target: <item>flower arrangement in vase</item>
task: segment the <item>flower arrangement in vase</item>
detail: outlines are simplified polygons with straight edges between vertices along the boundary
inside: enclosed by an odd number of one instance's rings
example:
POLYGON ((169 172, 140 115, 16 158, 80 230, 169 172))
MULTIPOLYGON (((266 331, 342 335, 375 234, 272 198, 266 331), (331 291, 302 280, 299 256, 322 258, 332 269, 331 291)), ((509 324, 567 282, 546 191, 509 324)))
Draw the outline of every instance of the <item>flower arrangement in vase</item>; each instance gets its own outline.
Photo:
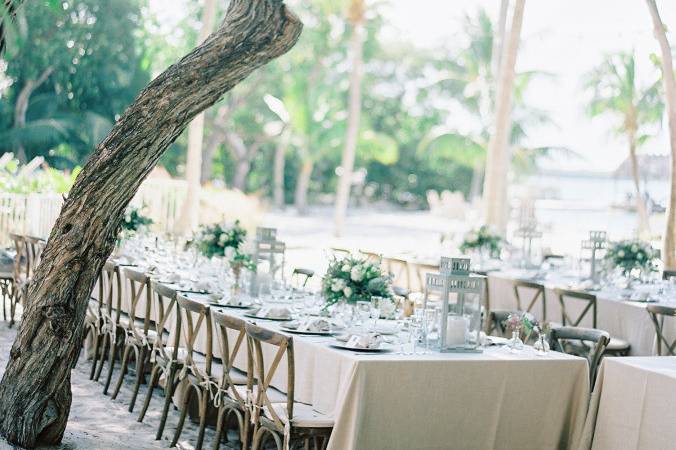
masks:
POLYGON ((605 256, 605 260, 611 269, 619 270, 629 283, 634 278, 640 277, 640 274, 656 270, 655 264, 657 257, 657 252, 649 243, 638 240, 624 240, 612 244, 608 248, 605 256))
POLYGON ((462 253, 465 253, 469 251, 478 251, 482 259, 485 251, 490 257, 498 257, 503 243, 503 239, 500 235, 492 231, 488 226, 484 225, 475 230, 472 230, 466 233, 459 248, 462 253))
POLYGON ((153 220, 150 218, 141 214, 141 209, 134 206, 129 206, 126 210, 123 218, 121 224, 120 239, 125 239, 131 236, 146 226, 153 224, 153 220))
POLYGON ((239 295, 241 288, 240 282, 242 270, 245 269, 251 271, 255 271, 257 266, 249 254, 241 252, 239 249, 233 249, 229 246, 226 250, 226 259, 228 260, 230 268, 235 279, 232 289, 234 295, 239 295))
POLYGON ((231 225, 223 224, 215 224, 202 226, 193 240, 193 243, 202 254, 208 258, 215 256, 227 256, 226 253, 230 247, 233 251, 237 251, 244 242, 247 234, 246 230, 241 226, 238 220, 231 225))
POLYGON ((390 274, 383 271, 380 266, 380 261, 375 262, 349 255, 342 259, 334 258, 329 264, 326 274, 322 280, 321 291, 326 301, 325 306, 329 306, 341 302, 352 305, 361 300, 370 301, 375 296, 389 299, 393 297, 390 274))

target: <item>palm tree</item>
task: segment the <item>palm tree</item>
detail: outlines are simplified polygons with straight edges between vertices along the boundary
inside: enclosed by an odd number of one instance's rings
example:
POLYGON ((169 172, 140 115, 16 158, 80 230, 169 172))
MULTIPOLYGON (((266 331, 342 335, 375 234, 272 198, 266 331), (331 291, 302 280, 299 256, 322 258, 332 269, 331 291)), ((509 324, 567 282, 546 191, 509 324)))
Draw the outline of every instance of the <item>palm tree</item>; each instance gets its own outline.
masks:
POLYGON ((604 115, 617 119, 614 134, 625 138, 627 142, 632 176, 635 192, 637 210, 639 218, 639 233, 643 234, 649 231, 648 214, 641 190, 639 172, 636 153, 639 146, 651 137, 648 126, 660 123, 664 107, 659 94, 659 79, 646 87, 640 86, 636 80, 635 59, 633 53, 622 53, 606 56, 602 62, 585 76, 585 86, 590 95, 588 112, 591 117, 604 115))
MULTIPOLYGON (((178 225, 179 231, 184 232, 194 231, 197 227, 199 220, 199 202, 201 182, 202 154, 202 146, 204 134, 204 112, 195 117, 188 127, 188 143, 186 173, 186 179, 188 187, 187 195, 182 207, 182 213, 178 225)), ((216 0, 205 0, 202 15, 202 23, 198 39, 198 45, 202 43, 213 31, 216 14, 216 0)))
POLYGON ((335 235, 339 237, 343 230, 350 194, 356 149, 359 136, 359 124, 361 112, 361 86, 363 58, 365 11, 365 0, 352 0, 349 9, 349 20, 352 30, 352 34, 350 42, 350 48, 352 59, 348 107, 347 129, 341 165, 342 170, 336 195, 335 212, 335 235))
POLYGON ((663 260, 665 268, 676 268, 676 83, 671 49, 667 39, 665 27, 661 20, 655 0, 646 0, 650 11, 654 27, 654 34, 659 43, 662 57, 662 77, 664 85, 664 93, 667 106, 671 153, 671 176, 670 199, 667 214, 666 227, 663 242, 663 260))

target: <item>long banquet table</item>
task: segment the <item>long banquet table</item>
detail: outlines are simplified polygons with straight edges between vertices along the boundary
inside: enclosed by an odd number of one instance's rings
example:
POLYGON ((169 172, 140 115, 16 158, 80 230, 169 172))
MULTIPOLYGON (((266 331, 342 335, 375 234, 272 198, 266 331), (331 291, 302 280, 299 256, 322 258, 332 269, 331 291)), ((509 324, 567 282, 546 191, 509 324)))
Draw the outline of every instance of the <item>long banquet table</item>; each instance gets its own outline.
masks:
MULTIPOLYGON (((656 354, 656 339, 655 330, 649 315, 646 310, 646 303, 623 300, 604 291, 597 293, 597 306, 598 310, 597 327, 609 332, 611 336, 628 341, 631 345, 631 355, 638 356, 650 356, 656 354)), ((490 309, 516 309, 516 301, 512 285, 512 279, 527 279, 522 271, 497 271, 488 273, 490 309)), ((562 319, 561 308, 558 298, 553 289, 561 286, 554 280, 552 281, 537 281, 545 286, 545 297, 548 321, 560 323, 562 319)), ((676 337, 676 321, 668 318, 665 323, 665 332, 668 337, 676 337)), ((574 317, 581 312, 582 305, 566 305, 570 315, 574 317)), ((591 314, 588 314, 579 326, 592 327, 591 314)), ((532 312, 538 319, 542 319, 541 307, 539 302, 532 312)), ((528 289, 524 288, 522 298, 528 298, 528 289)))
POLYGON ((602 364, 594 391, 580 449, 608 450, 673 449, 676 444, 676 411, 673 407, 676 403, 676 357, 632 357, 628 358, 606 358, 602 364))
MULTIPOLYGON (((364 449, 540 449, 575 448, 580 438, 588 404, 589 389, 587 360, 554 352, 542 357, 528 351, 515 355, 504 349, 492 347, 479 354, 454 354, 433 352, 415 355, 401 355, 394 353, 371 355, 329 348, 332 338, 294 335, 295 365, 295 400, 314 406, 314 410, 334 418, 335 424, 328 448, 337 450, 364 449)), ((285 392, 287 383, 286 373, 279 368, 271 385, 285 392)), ((257 320, 259 325, 280 331, 278 322, 257 320)), ((243 351, 234 365, 242 369, 247 368, 243 351)), ((226 312, 236 315, 242 314, 237 310, 223 308, 226 312)), ((268 348, 268 360, 272 359, 274 349, 268 348)))

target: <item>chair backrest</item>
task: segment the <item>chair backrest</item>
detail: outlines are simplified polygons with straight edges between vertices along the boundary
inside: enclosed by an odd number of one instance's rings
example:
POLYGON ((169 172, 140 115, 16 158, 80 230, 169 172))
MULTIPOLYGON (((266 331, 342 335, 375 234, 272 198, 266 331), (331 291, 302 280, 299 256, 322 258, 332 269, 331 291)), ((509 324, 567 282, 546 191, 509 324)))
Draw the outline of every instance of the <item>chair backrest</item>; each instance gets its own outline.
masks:
POLYGON ((411 283, 411 279, 410 275, 409 264, 407 260, 392 257, 388 257, 384 259, 388 271, 393 277, 393 283, 398 286, 403 287, 406 289, 410 289, 411 283))
MULTIPOLYGON (((258 386, 256 399, 254 400, 255 414, 259 414, 263 409, 267 409, 274 423, 280 430, 284 430, 284 424, 274 409, 268 393, 272 379, 280 365, 282 359, 286 354, 287 362, 287 387, 286 391, 287 397, 287 415, 289 419, 293 418, 295 373, 294 362, 293 339, 289 336, 247 322, 245 326, 247 336, 251 339, 254 356, 254 368, 258 386), (266 364, 263 348, 263 343, 277 348, 275 355, 270 363, 266 364)), ((253 419, 258 421, 258 416, 253 419)))
POLYGON ((46 243, 43 239, 37 237, 29 236, 25 236, 24 238, 27 251, 29 258, 28 270, 29 278, 32 278, 36 269, 40 262, 42 253, 45 247, 46 243))
POLYGON ((119 323, 119 319, 121 314, 122 304, 122 296, 123 292, 122 277, 119 266, 114 262, 110 260, 105 262, 99 279, 100 281, 99 295, 104 295, 100 301, 102 308, 103 315, 111 322, 115 324, 119 323))
MULTIPOLYGON (((439 265, 435 265, 419 263, 415 263, 414 265, 418 284, 417 289, 423 291, 425 287, 426 279, 426 274, 431 273, 439 273, 439 265)), ((410 288, 413 289, 413 287, 410 288)))
POLYGON ((676 356, 676 340, 671 342, 664 336, 664 322, 666 317, 676 317, 676 307, 656 304, 651 304, 646 307, 655 328, 657 347, 657 355, 662 357, 662 345, 664 344, 666 352, 666 355, 672 356, 676 356))
POLYGON ((122 305, 122 310, 129 316, 128 329, 135 336, 140 339, 147 335, 151 327, 152 319, 152 295, 150 285, 150 277, 144 272, 132 269, 127 267, 123 269, 123 275, 128 283, 128 291, 126 297, 127 303, 122 305), (144 336, 139 335, 135 321, 138 319, 143 320, 143 325, 142 332, 144 336))
POLYGON ((339 256, 341 257, 345 257, 351 255, 351 250, 343 248, 337 247, 331 247, 330 250, 333 255, 337 257, 339 256))
POLYGON ((676 278, 676 270, 667 270, 665 269, 662 274, 663 281, 664 280, 669 280, 673 278, 676 278))
POLYGON ((247 354, 247 386, 249 390, 252 388, 254 376, 253 371, 253 359, 251 346, 246 336, 246 321, 238 317, 226 314, 213 308, 211 311, 212 320, 215 326, 217 334, 217 342, 223 364, 223 375, 220 383, 219 390, 224 391, 239 403, 242 408, 246 408, 246 399, 241 396, 230 376, 235 360, 242 349, 242 344, 244 344, 244 350, 247 354), (229 330, 237 334, 233 347, 230 347, 229 330))
POLYGON ((189 370, 200 382, 205 381, 211 381, 211 371, 213 356, 213 333, 211 316, 209 307, 207 304, 191 299, 178 292, 176 296, 177 302, 176 329, 180 335, 180 342, 187 352, 185 363, 185 371, 189 370), (204 348, 199 351, 195 348, 197 339, 203 329, 206 336, 206 343, 204 348), (204 359, 195 360, 195 353, 204 354, 204 359))
MULTIPOLYGON (((153 351, 160 354, 165 359, 175 361, 178 354, 178 345, 173 345, 171 358, 167 353, 165 343, 163 337, 165 331, 168 331, 169 320, 172 314, 176 314, 177 291, 167 285, 154 281, 150 282, 153 310, 155 312, 154 321, 155 330, 157 337, 153 344, 153 351)), ((175 333, 175 338, 178 340, 179 333, 175 333)))
POLYGON ((301 287, 306 287, 308 282, 315 274, 314 270, 305 268, 297 268, 299 267, 293 269, 292 275, 292 279, 295 283, 301 287))
POLYGON ((564 326, 568 325, 576 327, 581 326, 582 321, 590 312, 592 316, 591 328, 597 328, 597 300, 595 295, 585 292, 555 288, 555 293, 560 301, 562 316, 562 323, 564 326), (578 314, 576 318, 571 316, 571 310, 570 306, 574 303, 583 305, 582 311, 578 314))
POLYGON ((15 247, 16 254, 14 262, 14 278, 16 282, 29 279, 31 262, 27 244, 24 236, 10 233, 10 237, 15 247))
POLYGON ((366 259, 370 262, 378 262, 382 261, 384 255, 377 253, 360 249, 359 252, 366 257, 366 259))
POLYGON ((536 306, 539 300, 542 306, 542 315, 541 320, 544 321, 547 319, 546 312, 545 289, 543 285, 538 283, 524 280, 512 280, 512 284, 516 301, 517 302, 516 309, 530 313, 536 306), (531 295, 528 301, 524 302, 522 301, 521 294, 524 290, 529 291, 531 295))
POLYGON ((591 389, 593 389, 599 364, 607 346, 610 340, 610 335, 604 330, 565 326, 553 328, 550 332, 549 339, 550 346, 552 350, 568 353, 587 358, 589 362, 590 378, 591 389), (590 342, 594 343, 592 350, 585 344, 590 342))

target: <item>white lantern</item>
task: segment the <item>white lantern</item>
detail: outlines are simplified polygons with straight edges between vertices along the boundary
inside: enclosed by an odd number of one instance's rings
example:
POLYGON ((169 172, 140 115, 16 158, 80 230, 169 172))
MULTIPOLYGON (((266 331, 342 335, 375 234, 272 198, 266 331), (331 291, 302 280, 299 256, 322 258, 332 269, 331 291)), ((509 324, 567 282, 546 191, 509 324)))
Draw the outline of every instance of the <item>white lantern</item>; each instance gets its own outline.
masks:
POLYGON ((470 258, 449 258, 441 257, 440 274, 427 274, 424 302, 426 308, 428 303, 430 294, 435 294, 439 297, 440 305, 439 330, 439 351, 444 352, 481 352, 480 341, 482 305, 484 301, 485 284, 486 276, 469 274, 470 258))

